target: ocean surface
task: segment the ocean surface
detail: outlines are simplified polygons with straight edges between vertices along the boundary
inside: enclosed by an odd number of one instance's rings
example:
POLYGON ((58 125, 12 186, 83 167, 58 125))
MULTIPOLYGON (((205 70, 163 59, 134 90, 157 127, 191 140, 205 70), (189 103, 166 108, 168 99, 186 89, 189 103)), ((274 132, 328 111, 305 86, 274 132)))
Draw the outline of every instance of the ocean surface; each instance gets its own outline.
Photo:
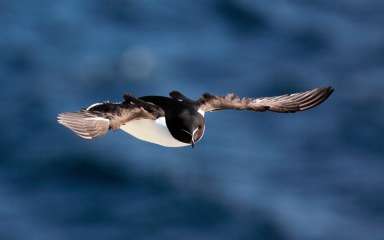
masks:
POLYGON ((283 240, 299 239, 384 240, 384 0, 353 1, 349 0, 293 0, 289 1, 243 0, 149 1, 107 0, 0 0, 0 118, 1 123, 0 146, 0 240, 118 240, 122 239, 149 240, 153 239, 204 240, 248 239, 283 240), (263 113, 223 111, 207 114, 205 137, 193 148, 170 149, 140 141, 118 131, 94 141, 81 140, 56 122, 57 113, 75 110, 103 100, 120 101, 124 92, 136 95, 166 95, 174 88, 195 99, 205 92, 220 94, 234 92, 242 96, 272 96, 329 85, 337 89, 327 102, 310 111, 293 114, 263 113))

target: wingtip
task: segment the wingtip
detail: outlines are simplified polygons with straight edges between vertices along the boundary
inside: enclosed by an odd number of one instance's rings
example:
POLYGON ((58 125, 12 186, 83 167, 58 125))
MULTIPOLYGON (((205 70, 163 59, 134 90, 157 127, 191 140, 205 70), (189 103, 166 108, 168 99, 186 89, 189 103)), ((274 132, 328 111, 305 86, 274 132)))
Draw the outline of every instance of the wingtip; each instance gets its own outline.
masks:
POLYGON ((335 88, 331 86, 329 86, 329 90, 331 94, 332 93, 335 91, 335 88))
POLYGON ((64 125, 63 122, 63 117, 65 113, 59 113, 56 118, 57 122, 63 125, 64 125))
POLYGON ((322 90, 326 92, 326 98, 327 98, 335 91, 334 87, 330 86, 326 86, 328 87, 324 87, 322 90))
POLYGON ((320 87, 312 90, 318 93, 317 94, 317 95, 322 96, 323 101, 327 99, 335 90, 332 86, 328 86, 324 87, 320 87))
POLYGON ((308 102, 307 102, 302 105, 301 106, 300 110, 302 111, 310 109, 315 107, 319 105, 328 99, 333 92, 334 92, 334 88, 332 86, 329 86, 325 87, 321 87, 313 90, 315 91, 313 97, 310 97, 308 102))
POLYGON ((335 90, 333 86, 328 86, 319 88, 321 90, 327 91, 327 92, 331 93, 335 90))
POLYGON ((57 114, 57 122, 62 125, 69 129, 73 132, 78 136, 84 139, 90 140, 102 135, 108 132, 109 126, 109 120, 82 112, 65 112, 57 114))

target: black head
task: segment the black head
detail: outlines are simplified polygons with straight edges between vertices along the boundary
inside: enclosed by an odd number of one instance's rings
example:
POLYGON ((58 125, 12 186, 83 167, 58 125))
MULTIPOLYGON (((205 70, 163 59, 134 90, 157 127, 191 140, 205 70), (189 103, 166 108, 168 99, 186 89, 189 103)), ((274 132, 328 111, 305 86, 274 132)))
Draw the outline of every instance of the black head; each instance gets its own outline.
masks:
POLYGON ((205 124, 203 116, 194 109, 190 108, 185 108, 180 111, 171 114, 167 114, 166 119, 167 126, 172 136, 178 140, 185 143, 192 144, 192 148, 196 142, 200 140, 204 132, 205 124))
POLYGON ((194 102, 178 92, 175 91, 170 94, 172 98, 165 97, 159 96, 148 96, 140 97, 140 99, 154 104, 161 107, 165 113, 166 123, 169 130, 172 136, 176 139, 184 143, 195 145, 193 144, 200 140, 204 133, 205 123, 204 118, 201 114, 196 111, 195 107, 194 102))

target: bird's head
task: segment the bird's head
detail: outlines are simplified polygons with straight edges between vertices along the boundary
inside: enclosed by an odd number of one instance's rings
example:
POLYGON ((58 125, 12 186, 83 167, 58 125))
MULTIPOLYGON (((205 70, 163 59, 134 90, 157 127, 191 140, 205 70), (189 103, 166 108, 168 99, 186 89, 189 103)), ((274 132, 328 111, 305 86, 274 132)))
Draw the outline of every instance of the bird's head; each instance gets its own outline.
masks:
POLYGON ((196 142, 197 143, 202 137, 204 133, 205 126, 204 117, 200 114, 197 111, 186 110, 181 112, 171 119, 167 119, 167 125, 170 132, 173 137, 180 141, 184 143, 191 144, 193 148, 196 142))

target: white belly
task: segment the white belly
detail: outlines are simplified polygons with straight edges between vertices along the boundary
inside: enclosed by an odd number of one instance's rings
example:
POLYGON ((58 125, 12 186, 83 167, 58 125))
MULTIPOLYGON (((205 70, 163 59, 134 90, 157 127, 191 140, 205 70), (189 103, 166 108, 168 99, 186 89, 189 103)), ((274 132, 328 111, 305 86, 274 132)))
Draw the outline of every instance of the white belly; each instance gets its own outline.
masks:
POLYGON ((121 125, 120 129, 137 138, 141 140, 149 142, 167 147, 181 147, 188 146, 191 144, 184 143, 174 138, 170 133, 166 125, 165 118, 161 117, 156 120, 143 119, 137 120, 133 120, 123 125, 121 125))

